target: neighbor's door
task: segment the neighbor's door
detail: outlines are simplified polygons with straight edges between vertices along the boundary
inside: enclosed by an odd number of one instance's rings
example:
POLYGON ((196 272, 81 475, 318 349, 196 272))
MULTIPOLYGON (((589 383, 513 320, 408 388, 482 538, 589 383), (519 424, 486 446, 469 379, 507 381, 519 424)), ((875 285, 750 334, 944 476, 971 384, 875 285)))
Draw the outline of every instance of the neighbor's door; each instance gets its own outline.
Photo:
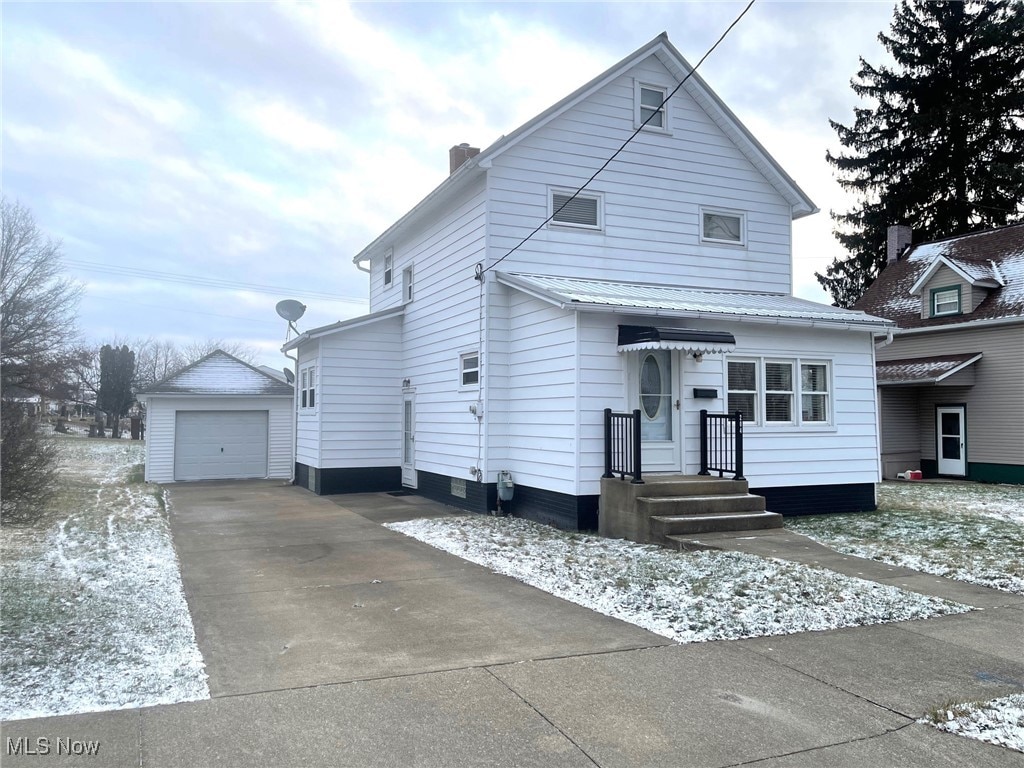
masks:
POLYGON ((965 406, 943 406, 937 408, 937 455, 938 471, 939 475, 963 476, 967 475, 966 450, 966 429, 965 406))
POLYGON ((415 409, 413 392, 406 392, 403 396, 403 428, 402 451, 402 483, 405 487, 417 488, 417 473, 415 467, 415 409))
POLYGON ((642 448, 642 471, 647 472, 681 472, 680 388, 679 381, 679 352, 666 350, 647 350, 634 353, 631 363, 630 390, 630 411, 639 407, 641 418, 642 448))

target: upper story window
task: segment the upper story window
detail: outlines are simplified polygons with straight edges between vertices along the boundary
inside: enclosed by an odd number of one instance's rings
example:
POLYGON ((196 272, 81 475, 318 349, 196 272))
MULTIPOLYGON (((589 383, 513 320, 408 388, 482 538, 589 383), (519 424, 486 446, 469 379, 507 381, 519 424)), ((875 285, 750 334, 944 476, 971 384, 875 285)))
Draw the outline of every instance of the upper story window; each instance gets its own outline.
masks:
POLYGON ((700 214, 701 240, 706 242, 745 245, 746 239, 746 222, 744 213, 702 208, 700 214))
POLYGON ((389 287, 393 281, 393 251, 389 249, 385 254, 384 259, 383 284, 385 288, 389 287))
POLYGON ((550 196, 551 216, 551 222, 556 225, 589 229, 600 229, 602 225, 602 196, 591 193, 579 193, 574 198, 571 192, 563 191, 552 191, 550 196))
POLYGON ((403 301, 407 303, 412 301, 413 297, 413 267, 410 265, 403 270, 402 280, 403 286, 403 301))
POLYGON ((668 131, 668 115, 665 103, 668 93, 667 89, 658 86, 636 83, 635 90, 635 127, 643 126, 648 129, 668 131))
POLYGON ((316 372, 316 364, 311 364, 300 368, 299 376, 299 408, 307 410, 316 408, 316 391, 317 387, 316 372))
POLYGON ((460 386, 465 387, 473 387, 478 386, 480 373, 479 356, 478 352, 471 352, 460 355, 460 386))
POLYGON ((961 286, 954 286, 952 287, 931 289, 931 317, 939 316, 960 314, 962 312, 961 305, 961 286))

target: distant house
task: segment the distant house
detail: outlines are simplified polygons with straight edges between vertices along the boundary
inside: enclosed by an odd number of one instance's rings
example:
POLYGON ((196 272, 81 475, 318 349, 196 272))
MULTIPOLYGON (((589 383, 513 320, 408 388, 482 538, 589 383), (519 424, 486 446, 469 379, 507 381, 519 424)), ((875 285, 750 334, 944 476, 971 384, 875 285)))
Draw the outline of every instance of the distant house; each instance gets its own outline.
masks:
POLYGON ((146 406, 146 481, 163 483, 210 479, 291 478, 293 457, 292 445, 294 389, 291 385, 220 350, 216 350, 198 361, 141 391, 137 398, 146 406))
POLYGON ((881 455, 885 478, 903 470, 921 468, 926 477, 944 476, 994 482, 1024 483, 1024 225, 1014 225, 903 248, 909 241, 909 227, 891 228, 889 262, 855 308, 893 320, 898 326, 890 339, 881 340, 877 352, 877 377, 880 390, 881 455))
POLYGON ((596 528, 605 461, 604 411, 640 413, 643 473, 696 475, 701 462, 701 411, 742 413, 745 450, 744 476, 773 511, 795 513, 874 509, 878 473, 873 338, 890 324, 860 312, 811 303, 792 296, 792 222, 818 209, 698 75, 662 104, 692 68, 662 34, 482 152, 463 143, 450 149, 450 177, 353 258, 370 278, 370 314, 305 332, 284 346, 298 353, 296 481, 317 493, 406 490, 481 513, 494 509, 499 476, 513 480, 513 513, 569 528, 596 528), (636 130, 638 134, 585 191, 575 191, 636 130))

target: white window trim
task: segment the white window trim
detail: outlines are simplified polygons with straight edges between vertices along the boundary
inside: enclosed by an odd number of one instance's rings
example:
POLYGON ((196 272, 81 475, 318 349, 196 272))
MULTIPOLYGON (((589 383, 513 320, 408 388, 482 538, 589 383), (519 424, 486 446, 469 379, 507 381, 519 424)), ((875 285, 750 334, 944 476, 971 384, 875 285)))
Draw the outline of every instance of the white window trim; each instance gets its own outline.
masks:
POLYGON ((479 390, 481 374, 480 357, 478 350, 468 350, 460 353, 458 360, 458 381, 460 390, 479 390), (465 374, 470 372, 476 372, 477 376, 476 382, 464 383, 465 374), (467 359, 476 357, 476 366, 472 368, 467 368, 466 363, 467 359))
MULTIPOLYGON (((641 115, 641 89, 647 89, 659 91, 662 95, 663 102, 671 91, 670 87, 653 83, 634 80, 634 128, 639 129, 643 123, 643 119, 641 115)), ((670 101, 662 106, 663 126, 658 126, 648 123, 642 130, 667 134, 671 133, 670 108, 670 101)))
POLYGON ((312 362, 300 365, 296 385, 298 396, 297 401, 300 413, 313 413, 317 412, 320 400, 317 373, 317 362, 312 362), (313 394, 313 403, 309 406, 308 392, 313 394))
POLYGON ((384 253, 382 278, 384 288, 388 288, 393 284, 394 266, 393 249, 389 249, 384 253))
POLYGON ((747 247, 747 217, 745 212, 736 210, 706 206, 699 207, 698 223, 700 242, 705 243, 738 247, 747 247), (738 241, 705 236, 704 227, 705 214, 728 216, 740 218, 740 237, 738 241))
POLYGON ((596 201, 596 213, 597 225, 558 221, 552 218, 555 214, 554 195, 572 196, 576 190, 552 187, 548 189, 547 199, 548 209, 549 227, 560 229, 566 229, 588 231, 604 231, 604 204, 603 193, 586 190, 576 195, 576 199, 591 199, 596 201))
POLYGON ((728 363, 733 362, 756 363, 756 377, 755 420, 745 421, 744 425, 760 432, 787 432, 836 431, 835 414, 834 362, 829 359, 816 357, 748 356, 726 356, 724 366, 726 405, 728 409, 728 363), (766 409, 766 363, 778 363, 793 364, 793 382, 791 410, 792 421, 768 421, 766 409), (827 392, 809 392, 805 394, 826 394, 826 409, 828 418, 824 421, 803 421, 802 365, 823 365, 826 369, 826 380, 827 392))

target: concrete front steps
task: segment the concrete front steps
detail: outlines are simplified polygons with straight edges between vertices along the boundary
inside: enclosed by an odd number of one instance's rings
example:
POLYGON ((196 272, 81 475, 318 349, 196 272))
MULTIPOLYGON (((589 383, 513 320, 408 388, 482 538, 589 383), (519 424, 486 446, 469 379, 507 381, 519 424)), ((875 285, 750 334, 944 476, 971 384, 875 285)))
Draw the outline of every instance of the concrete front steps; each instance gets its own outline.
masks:
POLYGON ((649 476, 642 485, 612 478, 602 479, 601 508, 599 518, 599 530, 602 535, 679 548, 677 537, 714 532, 757 530, 783 527, 782 515, 766 511, 764 497, 750 494, 747 482, 708 477, 672 475, 668 476, 649 476))

